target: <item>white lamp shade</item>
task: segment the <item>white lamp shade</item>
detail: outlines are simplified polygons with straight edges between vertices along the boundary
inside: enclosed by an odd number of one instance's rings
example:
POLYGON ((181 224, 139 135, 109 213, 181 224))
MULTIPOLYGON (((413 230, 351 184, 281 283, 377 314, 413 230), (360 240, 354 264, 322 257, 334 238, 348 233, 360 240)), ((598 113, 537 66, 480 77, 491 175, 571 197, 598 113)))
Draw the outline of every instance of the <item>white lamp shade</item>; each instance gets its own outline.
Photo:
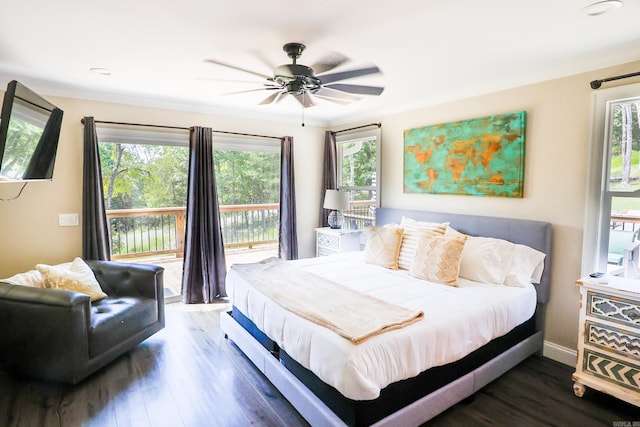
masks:
POLYGON ((349 207, 348 193, 331 189, 326 190, 324 202, 323 207, 324 209, 339 210, 343 210, 349 207))

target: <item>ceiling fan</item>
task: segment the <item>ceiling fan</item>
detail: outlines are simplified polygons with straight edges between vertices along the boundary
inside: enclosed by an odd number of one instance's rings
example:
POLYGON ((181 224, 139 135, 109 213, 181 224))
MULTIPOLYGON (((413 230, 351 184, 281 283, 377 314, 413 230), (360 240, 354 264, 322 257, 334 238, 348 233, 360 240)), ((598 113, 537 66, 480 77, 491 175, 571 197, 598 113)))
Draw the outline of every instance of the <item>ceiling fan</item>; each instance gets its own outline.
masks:
POLYGON ((349 59, 341 55, 333 55, 322 60, 310 67, 296 62, 306 47, 300 43, 286 43, 283 48, 293 63, 276 66, 271 76, 215 60, 206 60, 207 62, 251 74, 265 79, 261 88, 229 93, 234 94, 258 91, 274 91, 259 104, 262 105, 280 102, 287 94, 292 96, 306 108, 314 106, 314 97, 341 104, 347 104, 362 99, 357 95, 380 95, 385 87, 338 83, 344 80, 380 73, 379 67, 375 66, 331 73, 328 72, 345 63, 349 59))

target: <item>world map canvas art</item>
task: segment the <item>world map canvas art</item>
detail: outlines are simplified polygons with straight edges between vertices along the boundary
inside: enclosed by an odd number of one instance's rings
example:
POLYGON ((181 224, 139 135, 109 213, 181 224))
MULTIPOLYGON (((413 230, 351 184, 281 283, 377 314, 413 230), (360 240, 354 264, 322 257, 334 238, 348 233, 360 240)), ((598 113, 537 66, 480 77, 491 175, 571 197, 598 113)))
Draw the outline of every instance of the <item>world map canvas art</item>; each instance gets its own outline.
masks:
POLYGON ((523 194, 526 111, 489 116, 404 130, 404 193, 412 193, 450 194, 522 198, 523 194))

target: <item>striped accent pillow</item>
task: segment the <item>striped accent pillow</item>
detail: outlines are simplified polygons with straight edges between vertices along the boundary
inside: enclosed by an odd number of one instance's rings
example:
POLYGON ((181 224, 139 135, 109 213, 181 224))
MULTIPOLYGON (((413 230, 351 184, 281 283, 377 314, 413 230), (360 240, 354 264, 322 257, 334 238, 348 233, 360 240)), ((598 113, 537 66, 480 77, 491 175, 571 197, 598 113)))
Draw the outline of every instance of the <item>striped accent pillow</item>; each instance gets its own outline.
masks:
POLYGON ((422 233, 428 233, 432 235, 443 235, 447 229, 448 223, 439 223, 419 221, 406 217, 402 217, 400 225, 404 230, 402 242, 398 258, 398 265, 400 269, 409 270, 417 247, 419 234, 422 233))
POLYGON ((455 236, 447 235, 433 236, 425 235, 420 238, 416 252, 412 263, 409 272, 412 276, 432 282, 444 284, 449 286, 458 287, 457 281, 460 267, 462 254, 467 236, 455 236))

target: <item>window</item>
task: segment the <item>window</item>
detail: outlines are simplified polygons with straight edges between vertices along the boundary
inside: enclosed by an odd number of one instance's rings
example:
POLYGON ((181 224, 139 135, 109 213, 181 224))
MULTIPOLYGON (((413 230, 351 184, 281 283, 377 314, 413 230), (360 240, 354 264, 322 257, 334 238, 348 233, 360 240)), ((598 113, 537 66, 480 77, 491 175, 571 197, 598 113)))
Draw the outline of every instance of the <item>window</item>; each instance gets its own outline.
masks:
MULTIPOLYGON (((189 151, 189 133, 183 130, 125 128, 104 126, 97 127, 105 204, 109 226, 112 256, 114 260, 125 259, 129 262, 146 262, 164 266, 165 295, 171 300, 181 292, 182 268, 182 255, 184 251, 189 151)), ((248 138, 243 136, 214 136, 214 164, 222 230, 227 265, 257 261, 278 254, 280 167, 280 141, 248 138)))
POLYGON ((359 229, 371 226, 375 223, 375 208, 379 206, 380 156, 380 128, 372 131, 353 133, 342 136, 338 134, 336 139, 337 159, 337 169, 338 189, 349 193, 349 208, 343 212, 345 219, 345 228, 359 229))
POLYGON ((188 167, 188 133, 145 129, 127 129, 104 127, 98 127, 99 153, 101 164, 105 205, 110 226, 111 250, 114 259, 145 255, 157 255, 182 252, 184 239, 184 221, 187 191, 188 167))
POLYGON ((595 271, 623 272, 622 253, 618 254, 617 241, 621 239, 627 239, 629 244, 636 240, 640 225, 640 85, 630 85, 606 90, 594 94, 592 139, 591 144, 591 157, 587 201, 583 255, 583 274, 595 271))
POLYGON ((182 270, 182 255, 184 248, 188 169, 188 132, 142 128, 123 128, 101 126, 97 128, 105 205, 110 237, 112 259, 156 264, 164 267, 165 302, 178 301, 181 292, 182 270))
MULTIPOLYGON (((226 249, 243 248, 255 249, 257 260, 271 256, 277 256, 277 248, 279 229, 280 169, 280 141, 271 139, 252 139, 245 137, 216 137, 214 139, 214 164, 223 236, 226 249)), ((244 258, 242 262, 250 262, 244 258)))

